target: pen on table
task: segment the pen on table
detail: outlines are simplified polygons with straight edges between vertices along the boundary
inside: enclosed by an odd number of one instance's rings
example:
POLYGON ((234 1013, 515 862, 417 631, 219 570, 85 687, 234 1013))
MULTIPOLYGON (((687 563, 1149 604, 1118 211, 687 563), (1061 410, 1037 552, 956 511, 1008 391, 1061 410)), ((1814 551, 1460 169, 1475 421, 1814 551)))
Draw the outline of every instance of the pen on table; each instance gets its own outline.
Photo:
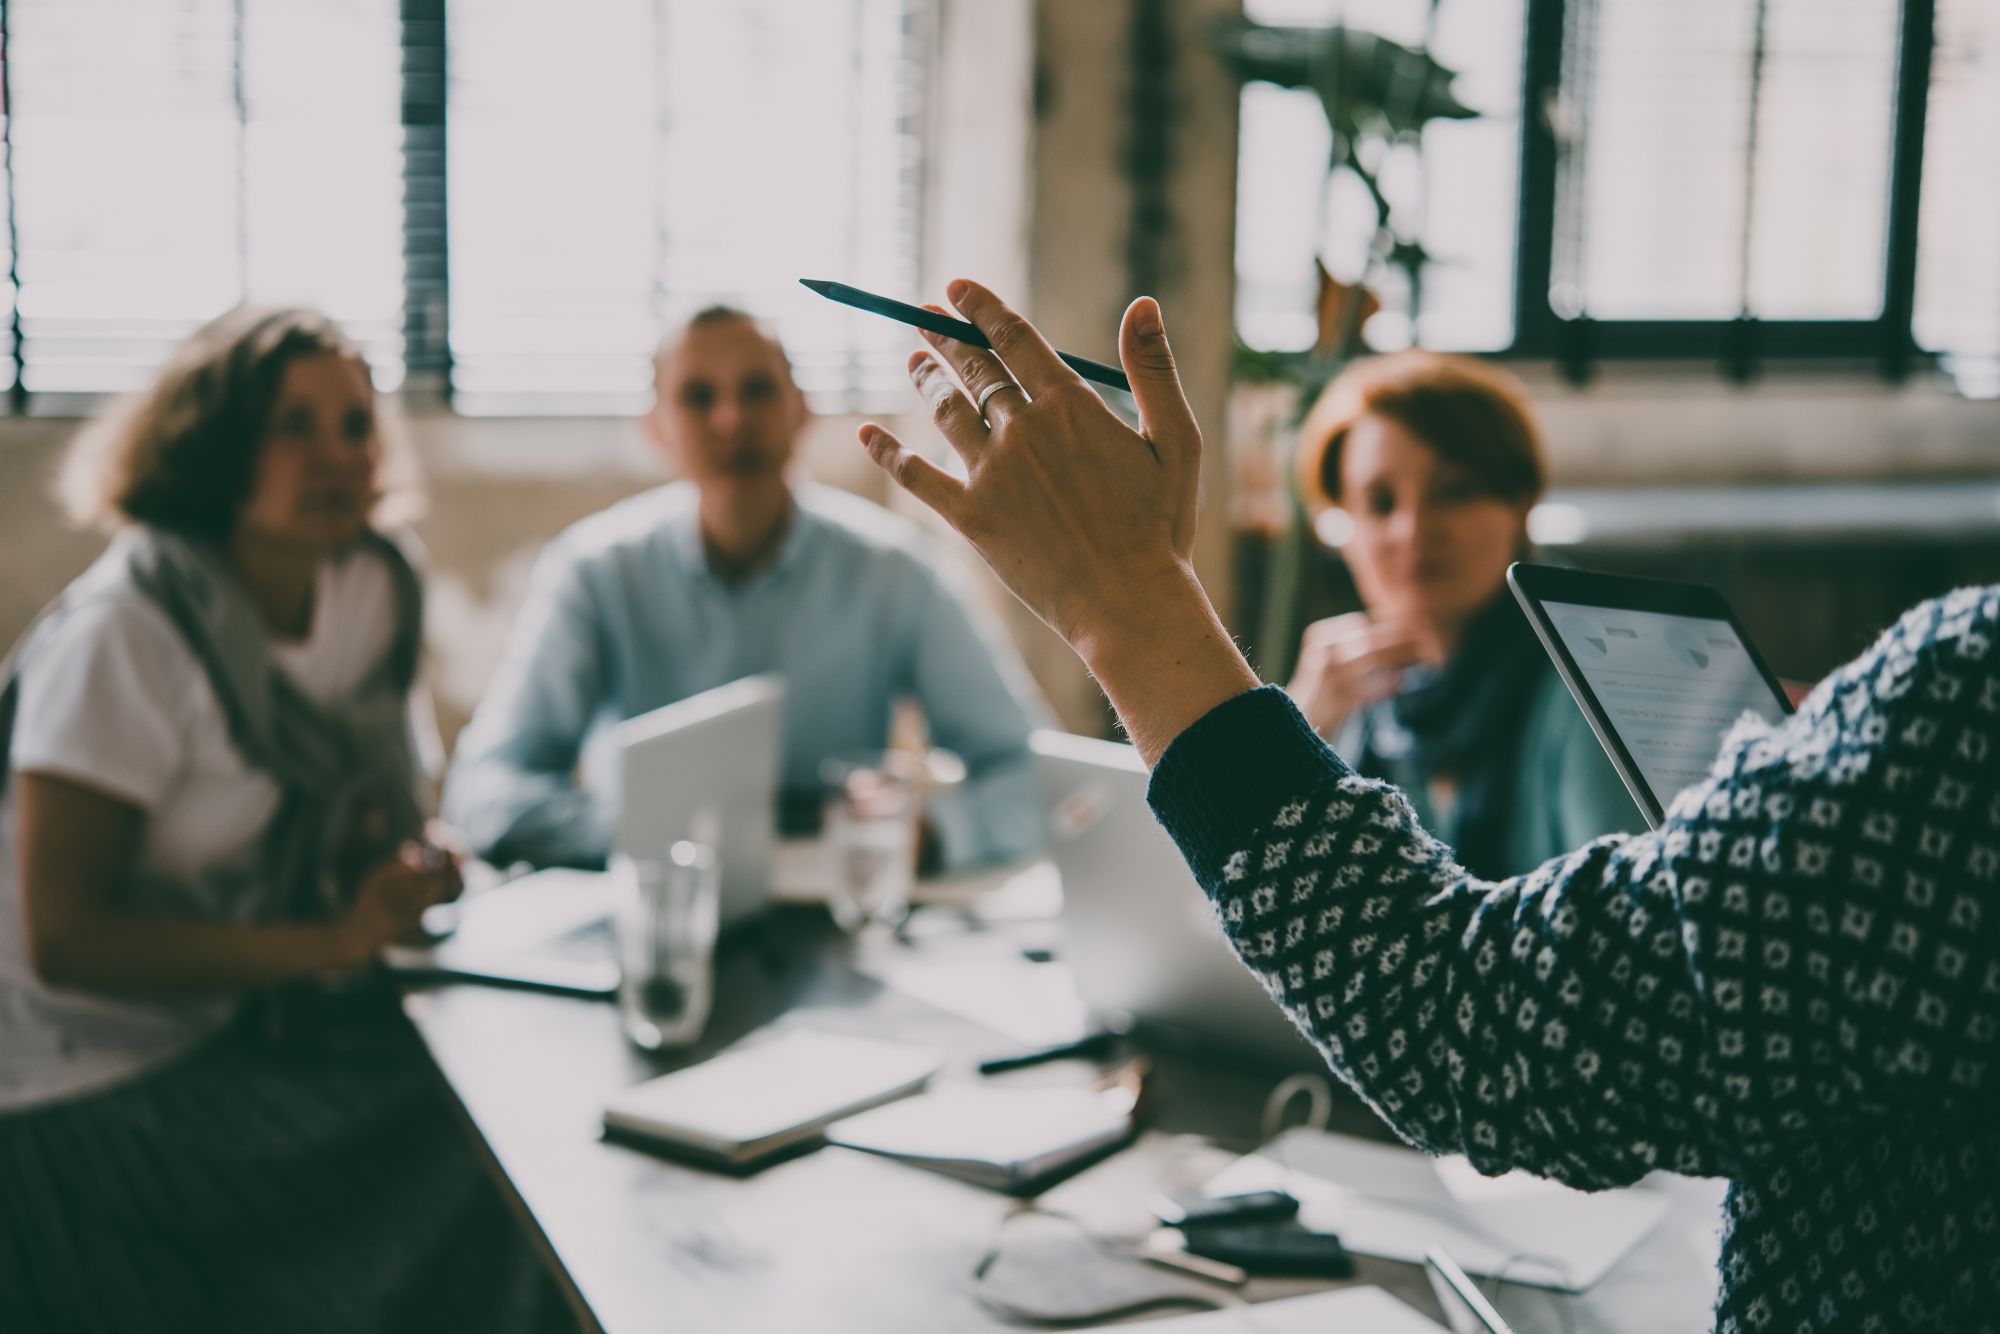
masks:
MULTIPOLYGON (((800 282, 814 292, 829 299, 981 348, 991 348, 988 339, 972 324, 913 305, 871 293, 834 281, 802 278, 800 282)), ((1130 384, 1126 375, 1116 367, 1058 351, 1059 357, 1085 379, 1130 392, 1130 384)))
POLYGON ((1513 1334, 1512 1329, 1463 1270, 1442 1247, 1432 1246, 1425 1251, 1424 1260, 1427 1269, 1449 1287, 1463 1305, 1489 1334, 1513 1334))
POLYGON ((977 1064, 980 1074, 993 1074, 1072 1057, 1099 1059, 1110 1054, 1125 1035, 1114 1027, 1091 1032, 1077 1039, 1017 1054, 986 1059, 977 1064))
POLYGON ((1158 1266, 1175 1269, 1233 1287, 1242 1287, 1248 1280, 1248 1273, 1243 1268, 1189 1253, 1184 1248, 1184 1235, 1172 1227, 1154 1230, 1133 1252, 1139 1259, 1158 1266))

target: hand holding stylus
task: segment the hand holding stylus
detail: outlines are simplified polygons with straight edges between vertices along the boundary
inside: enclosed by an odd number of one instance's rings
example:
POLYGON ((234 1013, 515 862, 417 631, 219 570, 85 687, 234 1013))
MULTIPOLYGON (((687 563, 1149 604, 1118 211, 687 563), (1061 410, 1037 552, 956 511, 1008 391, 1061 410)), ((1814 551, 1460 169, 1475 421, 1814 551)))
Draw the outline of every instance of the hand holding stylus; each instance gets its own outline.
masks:
POLYGON ((914 353, 909 372, 968 471, 962 481, 929 462, 875 422, 863 425, 859 436, 879 465, 962 533, 1015 594, 1069 643, 1102 682, 1149 764, 1180 730, 1216 704, 1259 683, 1225 632, 1195 577, 1191 562, 1202 450, 1200 431, 1182 391, 1158 306, 1145 296, 1130 305, 1121 324, 1118 349, 1138 407, 1139 429, 1124 424, 1064 363, 1036 329, 982 286, 962 279, 950 285, 951 302, 986 336, 991 351, 926 332, 935 354, 914 353))

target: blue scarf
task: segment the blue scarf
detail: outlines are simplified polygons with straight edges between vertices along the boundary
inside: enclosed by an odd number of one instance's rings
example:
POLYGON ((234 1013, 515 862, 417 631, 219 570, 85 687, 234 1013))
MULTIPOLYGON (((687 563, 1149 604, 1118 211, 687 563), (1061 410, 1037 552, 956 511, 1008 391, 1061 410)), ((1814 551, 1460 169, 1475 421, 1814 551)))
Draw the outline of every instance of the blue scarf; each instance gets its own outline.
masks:
POLYGON ((1387 777, 1386 760, 1408 760, 1427 780, 1445 776, 1455 783, 1459 811, 1453 848, 1461 865, 1480 878, 1498 879, 1525 869, 1505 865, 1521 771, 1526 719, 1536 694, 1554 671, 1524 614, 1504 587, 1471 620, 1454 655, 1440 667, 1407 669, 1402 691, 1363 713, 1363 748, 1357 769, 1368 776, 1387 777))

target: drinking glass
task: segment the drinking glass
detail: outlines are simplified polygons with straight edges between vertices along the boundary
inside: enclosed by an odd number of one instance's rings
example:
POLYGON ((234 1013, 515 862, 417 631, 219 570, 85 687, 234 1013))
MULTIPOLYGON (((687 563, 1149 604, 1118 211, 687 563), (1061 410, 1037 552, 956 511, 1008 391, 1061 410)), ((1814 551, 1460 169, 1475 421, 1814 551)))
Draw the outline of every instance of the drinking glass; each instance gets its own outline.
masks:
POLYGON ((822 767, 826 799, 823 831, 830 864, 830 907, 837 922, 845 929, 856 932, 872 925, 896 926, 908 910, 916 869, 920 807, 917 762, 906 752, 887 751, 845 755, 828 760, 822 767))
POLYGON ((679 841, 671 845, 661 861, 615 854, 610 867, 617 880, 616 937, 621 976, 618 994, 622 1023, 630 1040, 649 1051, 689 1045, 699 1039, 712 1007, 713 959, 719 915, 719 871, 714 849, 702 843, 679 841))

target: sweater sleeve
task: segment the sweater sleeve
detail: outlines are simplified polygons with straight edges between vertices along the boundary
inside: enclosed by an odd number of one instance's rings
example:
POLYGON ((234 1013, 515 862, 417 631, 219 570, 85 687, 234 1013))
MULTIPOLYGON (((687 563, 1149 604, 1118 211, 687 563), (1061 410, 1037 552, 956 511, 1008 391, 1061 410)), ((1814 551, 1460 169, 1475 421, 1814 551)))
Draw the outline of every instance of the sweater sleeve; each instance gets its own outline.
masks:
POLYGON ((1651 938, 1661 930, 1625 842, 1608 839, 1512 882, 1473 881, 1418 823, 1395 787, 1353 775, 1323 745, 1314 754, 1309 726, 1282 695, 1266 687, 1225 703, 1177 739, 1156 768, 1150 794, 1157 816, 1183 847, 1237 952, 1340 1076, 1399 1134, 1427 1152, 1464 1153, 1483 1172, 1525 1168, 1586 1188, 1626 1184, 1659 1165, 1697 1173, 1725 1172, 1726 1147, 1690 1111, 1714 1079, 1694 1034, 1694 981, 1682 958, 1651 959, 1651 938))
POLYGON ((1940 685, 1964 672, 1915 613, 1779 730, 1740 725, 1707 780, 1683 793, 1651 834, 1603 837, 1512 881, 1475 881, 1415 822, 1399 792, 1347 772, 1279 691, 1258 689, 1223 704, 1180 736, 1157 765, 1150 794, 1157 815, 1181 845, 1238 953, 1341 1076, 1405 1138, 1428 1151, 1465 1153, 1482 1172, 1523 1168, 1589 1189, 1629 1183, 1653 1168, 1733 1177, 1787 1139, 1905 1106, 1990 1090, 1990 1060, 2000 1019, 2000 972, 1986 914, 1965 878, 1995 879, 1992 781, 1978 770, 1987 743, 1969 700, 2000 697, 1995 678, 1940 685), (1956 733, 1964 757, 1937 739, 1956 733))

